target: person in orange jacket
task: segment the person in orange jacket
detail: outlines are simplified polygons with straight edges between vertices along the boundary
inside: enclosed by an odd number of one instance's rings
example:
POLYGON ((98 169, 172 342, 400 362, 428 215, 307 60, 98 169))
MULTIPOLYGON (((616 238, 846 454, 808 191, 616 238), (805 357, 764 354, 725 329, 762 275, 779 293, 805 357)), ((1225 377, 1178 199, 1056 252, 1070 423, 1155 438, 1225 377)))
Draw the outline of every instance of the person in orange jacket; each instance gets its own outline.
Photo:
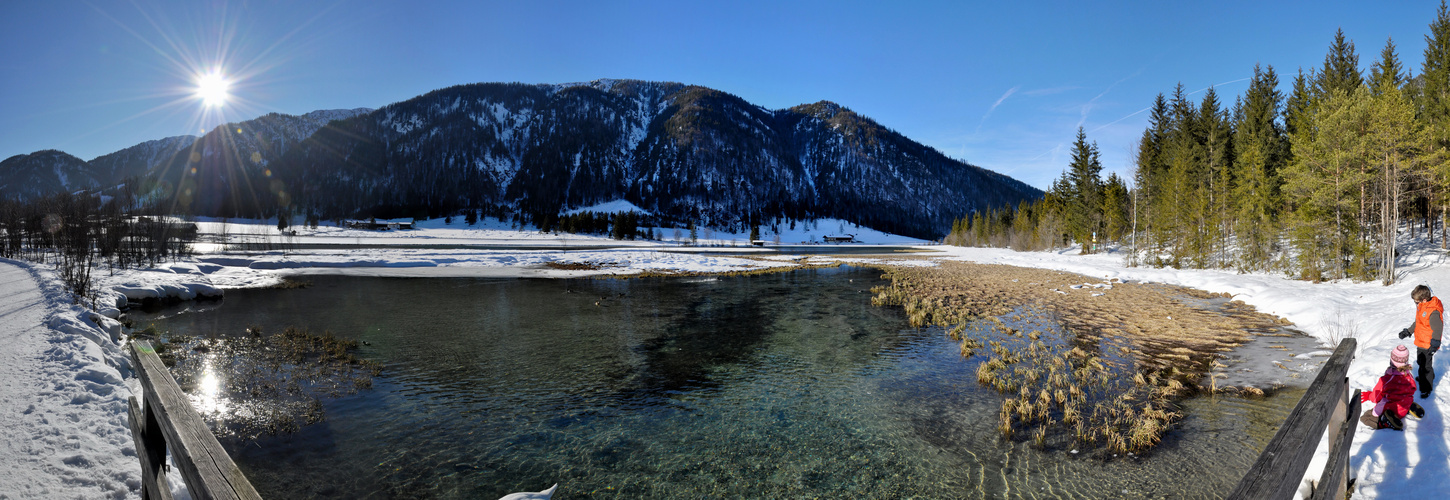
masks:
POLYGON ((1423 418, 1424 409, 1412 400, 1416 389, 1416 381, 1410 375, 1409 355, 1408 350, 1404 345, 1399 345, 1391 352, 1391 365, 1377 383, 1373 390, 1361 393, 1361 401, 1376 403, 1371 413, 1378 419, 1372 424, 1368 419, 1364 422, 1377 429, 1389 428, 1395 430, 1403 430, 1404 424, 1403 419, 1409 413, 1413 413, 1416 417, 1423 418))
POLYGON ((1417 309, 1414 323, 1411 328, 1406 328, 1399 333, 1399 338, 1404 339, 1413 334, 1417 353, 1416 363, 1419 369, 1416 379, 1419 386, 1421 399, 1427 398, 1433 389, 1434 378, 1433 355, 1439 349, 1442 335, 1444 308, 1439 298, 1433 296, 1429 287, 1420 284, 1412 292, 1411 297, 1415 301, 1417 309))

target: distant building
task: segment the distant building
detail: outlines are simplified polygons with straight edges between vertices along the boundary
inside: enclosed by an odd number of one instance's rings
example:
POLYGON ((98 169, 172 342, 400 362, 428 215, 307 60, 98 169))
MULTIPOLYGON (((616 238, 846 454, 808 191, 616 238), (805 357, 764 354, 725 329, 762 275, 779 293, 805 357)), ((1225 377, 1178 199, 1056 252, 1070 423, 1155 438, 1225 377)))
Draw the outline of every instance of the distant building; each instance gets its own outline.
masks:
POLYGON ((823 236, 823 241, 826 243, 855 243, 855 236, 850 234, 845 235, 831 235, 823 236))
POLYGON ((352 229, 375 230, 406 230, 414 228, 415 219, 395 219, 385 220, 372 219, 368 220, 343 220, 343 227, 352 229))

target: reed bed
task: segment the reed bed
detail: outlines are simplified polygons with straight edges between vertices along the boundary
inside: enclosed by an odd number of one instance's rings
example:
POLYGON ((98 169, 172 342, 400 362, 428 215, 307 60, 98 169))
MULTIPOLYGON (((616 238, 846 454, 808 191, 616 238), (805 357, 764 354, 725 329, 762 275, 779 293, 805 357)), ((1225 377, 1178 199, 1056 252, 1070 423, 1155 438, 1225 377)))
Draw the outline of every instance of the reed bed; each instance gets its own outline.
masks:
POLYGON ((978 383, 1004 394, 997 427, 1005 438, 1027 440, 1041 449, 1087 448, 1114 455, 1145 452, 1155 446, 1181 417, 1173 403, 1184 396, 1214 388, 1209 373, 1220 354, 1245 342, 1250 332, 1267 333, 1289 323, 1236 301, 1225 304, 1223 314, 1197 308, 1192 302, 1225 297, 1185 288, 1098 279, 1056 271, 942 261, 938 267, 881 266, 892 284, 873 289, 873 305, 902 306, 912 326, 944 326, 950 338, 961 343, 963 357, 982 357, 975 374, 978 383))
POLYGON ((358 357, 359 342, 338 337, 330 332, 315 333, 303 328, 288 327, 278 334, 264 334, 259 326, 251 326, 241 335, 198 337, 168 335, 164 342, 155 343, 157 352, 167 358, 179 385, 195 398, 215 400, 213 405, 202 405, 203 415, 214 432, 224 439, 254 440, 262 436, 296 432, 302 426, 324 421, 323 398, 337 398, 373 388, 373 379, 383 371, 381 364, 358 357))

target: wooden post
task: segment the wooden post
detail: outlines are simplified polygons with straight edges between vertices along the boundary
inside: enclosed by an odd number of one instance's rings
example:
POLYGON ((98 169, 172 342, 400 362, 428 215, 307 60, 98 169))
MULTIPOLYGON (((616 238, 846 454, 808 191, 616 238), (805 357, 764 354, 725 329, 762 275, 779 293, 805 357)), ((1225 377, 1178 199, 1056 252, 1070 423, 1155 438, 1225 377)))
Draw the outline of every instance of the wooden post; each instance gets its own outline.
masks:
POLYGON ((137 398, 133 396, 128 401, 129 419, 137 454, 141 462, 143 483, 142 496, 143 500, 172 500, 170 487, 165 474, 165 463, 166 453, 164 437, 153 415, 139 407, 137 398))
MULTIPOLYGON (((1328 361, 1321 368, 1314 381, 1246 475, 1229 495, 1229 499, 1290 499, 1295 495, 1330 421, 1338 420, 1342 423, 1343 417, 1348 411, 1344 400, 1347 388, 1346 373, 1354 355, 1357 342, 1353 337, 1342 341, 1328 361), (1333 419, 1334 414, 1342 415, 1340 419, 1333 419)), ((1343 425, 1338 428, 1338 433, 1330 434, 1331 446, 1344 431, 1353 434, 1353 425, 1343 425)), ((1348 404, 1356 409, 1353 417, 1357 419, 1358 397, 1348 404)), ((1347 464, 1347 455, 1342 459, 1347 464)))
POLYGON ((1344 499, 1348 490, 1349 474, 1349 453, 1355 432, 1361 406, 1360 398, 1361 390, 1355 390, 1348 396, 1348 418, 1342 422, 1337 431, 1330 433, 1330 455, 1323 473, 1310 498, 1312 500, 1344 499))
POLYGON ((132 346, 132 358, 145 395, 145 419, 147 426, 140 434, 151 448, 150 439, 162 439, 160 450, 170 449, 173 464, 179 469, 193 498, 200 500, 219 499, 251 499, 260 500, 260 496, 237 467, 212 433, 147 341, 133 341, 132 346))

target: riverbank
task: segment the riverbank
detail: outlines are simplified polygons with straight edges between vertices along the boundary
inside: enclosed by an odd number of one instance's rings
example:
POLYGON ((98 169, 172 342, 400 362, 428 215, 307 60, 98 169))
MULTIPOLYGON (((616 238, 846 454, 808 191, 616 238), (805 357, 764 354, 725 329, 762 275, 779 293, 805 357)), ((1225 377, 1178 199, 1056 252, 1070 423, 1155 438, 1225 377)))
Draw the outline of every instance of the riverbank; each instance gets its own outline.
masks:
MULTIPOLYGON (((7 261, 4 266, 21 270, 0 283, 0 296, 31 297, 25 282, 36 284, 46 312, 33 318, 31 308, 4 316, 3 338, 28 338, 0 346, 13 370, 0 405, 8 414, 23 415, 27 426, 11 440, 0 443, 0 493, 15 498, 70 496, 120 498, 137 496, 139 471, 132 471, 135 459, 126 428, 124 402, 130 391, 117 325, 108 319, 130 301, 185 299, 237 288, 273 286, 290 275, 317 273, 401 276, 573 277, 607 275, 740 272, 834 262, 931 266, 945 260, 1070 272, 1094 278, 1081 283, 1045 284, 1033 293, 1061 295, 1103 293, 1101 287, 1071 288, 1075 285, 1119 282, 1172 284, 1228 296, 1255 307, 1259 312, 1284 318, 1328 346, 1344 336, 1357 336, 1361 348, 1349 374, 1351 387, 1369 389, 1384 369, 1390 349, 1402 342, 1393 334, 1410 323, 1413 307, 1407 296, 1415 285, 1443 286, 1450 281, 1450 270, 1443 252, 1431 247, 1409 247, 1402 257, 1403 278, 1395 286, 1346 282, 1313 284, 1265 274, 1243 275, 1228 271, 1127 268, 1121 253, 1078 255, 1076 250, 1025 253, 1006 250, 927 246, 909 257, 795 255, 757 251, 748 258, 729 255, 754 250, 749 247, 720 247, 718 253, 678 253, 663 245, 583 250, 464 250, 409 248, 221 252, 221 247, 149 270, 96 271, 98 295, 83 308, 70 303, 54 274, 38 265, 7 261), (41 444, 55 436, 73 454, 51 453, 41 444), (40 366, 40 361, 64 364, 40 366)), ((1447 418, 1443 408, 1450 404, 1450 391, 1440 390, 1426 402, 1426 418, 1411 420, 1406 432, 1358 430, 1351 460, 1358 482, 1356 495, 1364 499, 1450 489, 1447 418)), ((1436 372, 1448 371, 1442 354, 1436 372)))

